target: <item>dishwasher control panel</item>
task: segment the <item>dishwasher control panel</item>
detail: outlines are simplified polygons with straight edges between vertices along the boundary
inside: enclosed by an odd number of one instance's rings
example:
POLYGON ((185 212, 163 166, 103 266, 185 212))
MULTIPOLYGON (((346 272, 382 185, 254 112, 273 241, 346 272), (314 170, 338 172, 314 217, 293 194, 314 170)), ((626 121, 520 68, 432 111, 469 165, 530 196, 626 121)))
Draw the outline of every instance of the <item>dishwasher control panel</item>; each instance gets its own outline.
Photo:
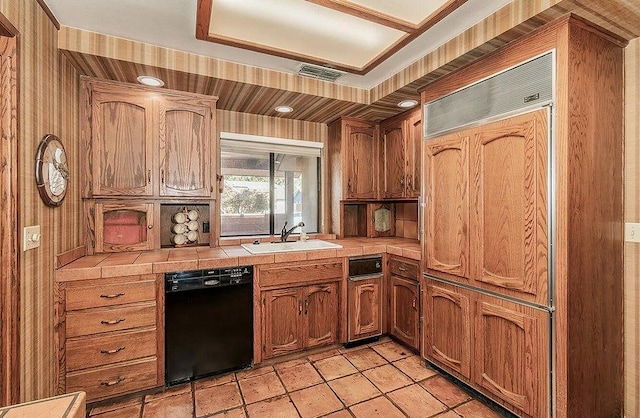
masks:
POLYGON ((253 279, 253 266, 240 266, 225 268, 184 271, 180 272, 165 273, 165 293, 200 289, 207 288, 252 283, 253 279))

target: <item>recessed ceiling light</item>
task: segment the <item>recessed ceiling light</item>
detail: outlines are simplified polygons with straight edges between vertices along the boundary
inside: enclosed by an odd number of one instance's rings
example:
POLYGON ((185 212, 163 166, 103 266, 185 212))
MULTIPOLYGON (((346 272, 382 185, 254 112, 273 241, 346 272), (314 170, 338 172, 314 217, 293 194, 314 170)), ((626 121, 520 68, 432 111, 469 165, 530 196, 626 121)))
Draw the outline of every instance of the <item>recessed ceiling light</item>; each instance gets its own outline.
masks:
POLYGON ((277 106, 274 110, 280 113, 289 113, 293 111, 293 108, 289 106, 284 106, 277 106))
POLYGON ((415 100, 404 100, 398 103, 398 107, 403 108, 410 108, 415 106, 419 103, 415 100))
POLYGON ((161 79, 151 76, 146 75, 142 75, 137 77, 137 81, 142 84, 149 86, 158 87, 164 86, 164 82, 161 79))

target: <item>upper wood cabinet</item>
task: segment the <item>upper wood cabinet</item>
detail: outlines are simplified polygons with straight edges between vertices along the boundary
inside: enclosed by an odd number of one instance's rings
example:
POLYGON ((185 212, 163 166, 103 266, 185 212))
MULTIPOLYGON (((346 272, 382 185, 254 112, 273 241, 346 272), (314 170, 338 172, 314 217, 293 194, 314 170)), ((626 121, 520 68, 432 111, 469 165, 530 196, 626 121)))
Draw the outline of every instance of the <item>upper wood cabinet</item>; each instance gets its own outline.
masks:
POLYGON ((83 133, 85 145, 85 170, 83 196, 88 198, 118 196, 147 197, 215 197, 212 185, 216 174, 217 148, 217 135, 215 125, 215 110, 216 98, 174 91, 170 91, 95 79, 83 78, 82 83, 84 96, 83 133))
POLYGON ((381 197, 385 199, 404 198, 417 198, 420 193, 420 149, 422 136, 421 119, 421 108, 413 110, 383 121, 380 126, 381 141, 380 148, 380 160, 382 164, 381 183, 381 197))
POLYGON ((425 171, 427 195, 425 252, 427 269, 432 273, 511 296, 546 305, 548 296, 547 261, 547 175, 548 109, 543 109, 426 141, 425 148, 425 171))
POLYGON ((376 171, 373 166, 377 152, 376 127, 372 124, 348 121, 343 126, 343 148, 342 152, 344 160, 345 179, 346 181, 344 195, 344 199, 371 199, 377 197, 377 180, 376 171))

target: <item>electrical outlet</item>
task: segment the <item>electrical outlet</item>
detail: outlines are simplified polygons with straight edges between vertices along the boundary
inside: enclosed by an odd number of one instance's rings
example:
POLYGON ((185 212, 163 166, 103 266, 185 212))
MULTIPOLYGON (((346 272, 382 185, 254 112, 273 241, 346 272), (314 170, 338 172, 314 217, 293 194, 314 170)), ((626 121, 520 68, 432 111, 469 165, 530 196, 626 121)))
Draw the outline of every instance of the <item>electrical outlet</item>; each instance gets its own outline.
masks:
POLYGON ((625 226, 625 241, 628 242, 640 242, 640 223, 626 223, 625 226))
POLYGON ((41 237, 40 230, 40 225, 32 226, 23 228, 23 251, 26 251, 30 249, 36 248, 40 246, 40 241, 41 237))

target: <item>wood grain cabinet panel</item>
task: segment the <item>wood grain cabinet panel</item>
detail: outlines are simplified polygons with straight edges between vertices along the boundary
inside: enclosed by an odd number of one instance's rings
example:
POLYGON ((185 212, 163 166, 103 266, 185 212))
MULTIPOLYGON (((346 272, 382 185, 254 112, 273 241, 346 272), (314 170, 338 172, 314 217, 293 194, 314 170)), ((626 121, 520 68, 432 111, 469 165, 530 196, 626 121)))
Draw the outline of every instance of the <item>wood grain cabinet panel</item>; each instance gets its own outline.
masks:
POLYGON ((291 288, 289 289, 279 289, 266 291, 262 292, 263 316, 263 345, 264 357, 267 358, 299 350, 304 347, 304 342, 302 329, 303 325, 302 319, 303 309, 303 293, 301 288, 291 288))
POLYGON ((306 347, 309 348, 329 344, 337 341, 339 310, 338 302, 339 300, 337 283, 310 286, 305 289, 304 304, 304 324, 306 347))
POLYGON ((155 275, 142 275, 133 277, 135 281, 120 283, 99 284, 95 283, 87 286, 80 286, 67 288, 65 296, 66 310, 76 310, 109 306, 144 301, 155 301, 156 291, 155 275))
POLYGON ((92 194, 98 196, 150 196, 154 194, 152 178, 154 167, 154 139, 157 135, 154 123, 154 111, 151 99, 140 95, 129 89, 118 86, 111 86, 105 89, 95 85, 91 95, 91 143, 93 167, 89 174, 92 178, 92 194))
POLYGON ((128 329, 145 326, 153 326, 156 322, 156 308, 155 301, 143 303, 77 311, 72 311, 67 314, 66 333, 67 337, 71 337, 123 330, 128 329))
POLYGON ((417 281, 393 275, 390 278, 389 292, 390 304, 390 334, 414 349, 419 349, 419 319, 420 315, 419 286, 417 281))
POLYGON ((377 278, 354 280, 348 280, 348 341, 354 341, 382 334, 382 314, 383 278, 377 278))
POLYGON ((377 154, 377 144, 376 127, 369 124, 361 124, 347 123, 344 129, 344 135, 345 147, 344 152, 345 163, 344 167, 346 174, 346 184, 345 199, 373 199, 377 197, 377 180, 376 171, 373 167, 377 154))
POLYGON ((470 296, 466 292, 456 287, 427 282, 423 296, 423 312, 425 320, 423 351, 424 357, 457 376, 467 381, 471 379, 472 327, 470 296))
POLYGON ((420 179, 421 175, 420 162, 421 144, 422 140, 421 109, 418 108, 381 122, 380 131, 381 135, 380 158, 382 165, 381 182, 381 197, 385 199, 408 198, 417 198, 420 193, 420 179))
POLYGON ((96 253, 129 251, 150 250, 159 246, 159 226, 155 225, 159 215, 159 206, 155 203, 130 201, 125 202, 103 201, 87 202, 89 209, 88 241, 96 253))
POLYGON ((425 210, 425 258, 426 268, 430 271, 444 274, 457 279, 467 278, 469 274, 469 162, 468 148, 469 142, 468 132, 462 132, 426 141, 424 147, 425 184, 427 204, 425 210))

